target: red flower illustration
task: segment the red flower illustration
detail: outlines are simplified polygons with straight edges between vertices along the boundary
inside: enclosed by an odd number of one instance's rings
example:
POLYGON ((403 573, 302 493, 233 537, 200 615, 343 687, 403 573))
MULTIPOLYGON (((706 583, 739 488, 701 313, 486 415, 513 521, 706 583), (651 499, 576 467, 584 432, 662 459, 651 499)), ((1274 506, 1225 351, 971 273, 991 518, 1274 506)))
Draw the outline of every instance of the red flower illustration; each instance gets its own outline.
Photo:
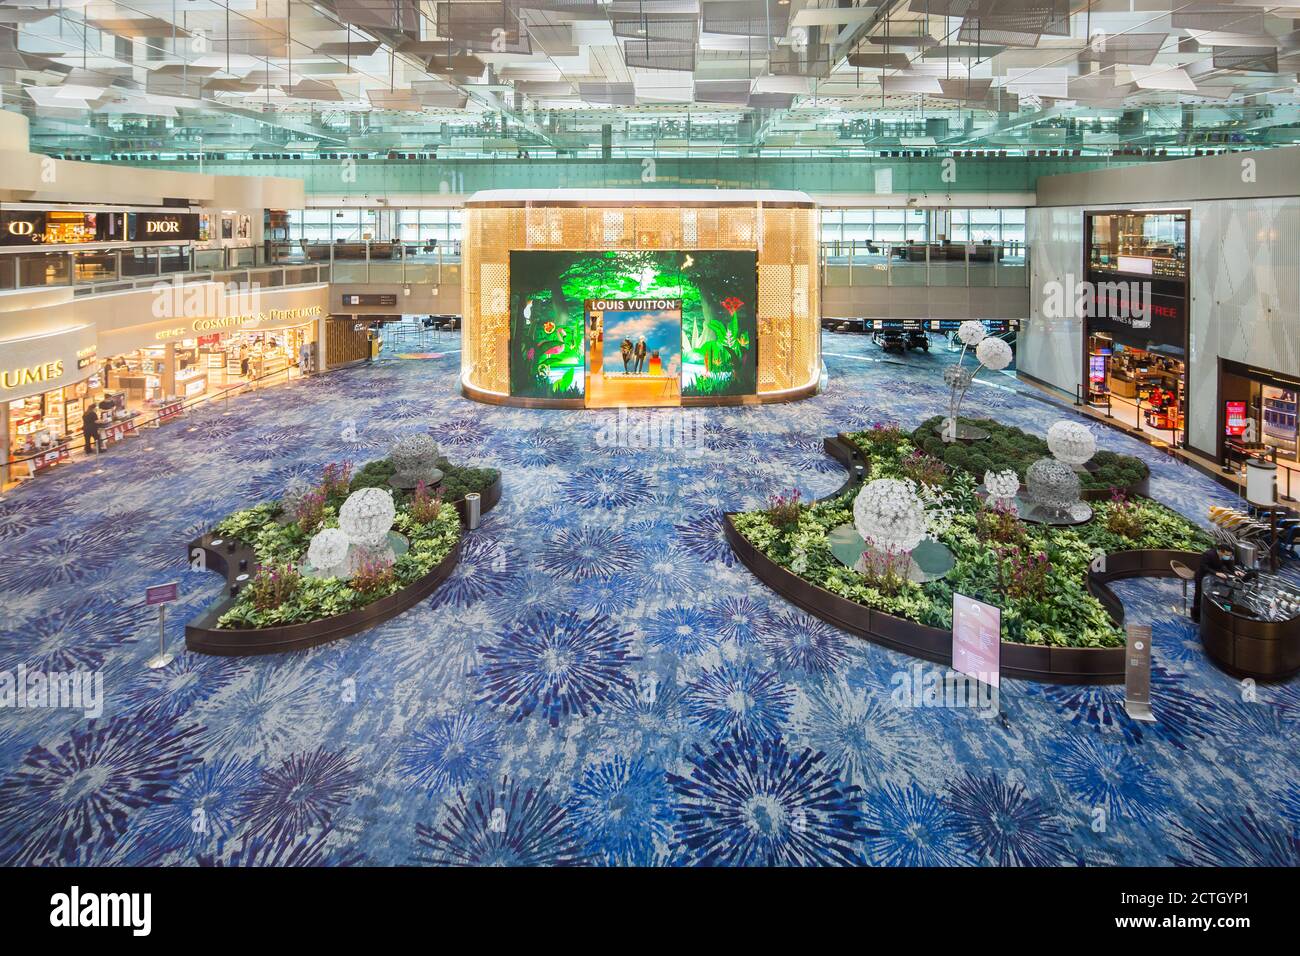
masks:
POLYGON ((730 296, 722 301, 721 305, 728 311, 729 315, 734 316, 735 312, 745 303, 735 296, 730 296))

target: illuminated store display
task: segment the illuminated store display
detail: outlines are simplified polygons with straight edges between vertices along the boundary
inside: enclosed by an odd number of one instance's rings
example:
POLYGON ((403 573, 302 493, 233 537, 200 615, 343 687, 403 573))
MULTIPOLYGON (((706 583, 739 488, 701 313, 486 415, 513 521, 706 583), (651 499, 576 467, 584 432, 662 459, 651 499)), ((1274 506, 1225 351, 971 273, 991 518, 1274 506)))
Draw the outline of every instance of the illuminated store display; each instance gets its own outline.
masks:
POLYGON ((511 255, 511 395, 533 398, 586 398, 592 407, 622 402, 670 404, 680 397, 753 395, 757 384, 756 258, 752 253, 723 250, 693 250, 689 252, 621 251, 586 253, 518 251, 511 255))
POLYGON ((462 381, 468 396, 494 402, 663 405, 778 400, 809 394, 816 388, 819 365, 818 326, 817 213, 811 201, 800 193, 675 190, 540 190, 479 194, 467 201, 462 276, 463 324, 462 381), (642 330, 653 330, 659 341, 641 343, 642 330), (625 339, 630 349, 626 369, 623 360, 625 339))

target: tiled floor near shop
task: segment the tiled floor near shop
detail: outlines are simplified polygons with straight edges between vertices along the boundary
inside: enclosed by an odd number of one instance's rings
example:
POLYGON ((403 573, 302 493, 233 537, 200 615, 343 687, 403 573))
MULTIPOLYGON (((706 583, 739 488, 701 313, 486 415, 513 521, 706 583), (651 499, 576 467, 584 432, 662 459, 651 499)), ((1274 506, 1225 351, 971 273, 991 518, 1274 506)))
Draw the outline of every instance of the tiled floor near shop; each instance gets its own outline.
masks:
MULTIPOLYGON (((821 436, 887 419, 910 424, 941 410, 943 352, 888 360, 862 337, 826 335, 827 392, 783 407, 701 409, 704 449, 634 449, 607 442, 617 415, 482 407, 455 394, 460 356, 384 361, 218 406, 0 498, 0 669, 103 670, 106 711, 92 722, 71 711, 0 710, 0 863, 512 863, 1243 864, 1300 864, 1300 682, 1258 689, 1256 700, 1204 659, 1191 624, 1171 610, 1180 593, 1172 583, 1130 582, 1119 587, 1130 617, 1154 625, 1154 726, 1127 719, 1120 687, 1074 688, 1008 681, 1001 696, 1006 723, 962 710, 892 708, 891 679, 915 661, 833 629, 776 598, 734 560, 720 533, 721 511, 755 506, 792 485, 815 497, 841 485, 842 469, 821 451, 821 436), (428 428, 454 459, 502 468, 505 497, 470 538, 457 573, 429 602, 365 634, 307 652, 252 660, 181 654, 165 671, 144 668, 156 642, 156 618, 141 605, 144 586, 179 578, 184 600, 169 615, 170 642, 180 652, 182 625, 220 592, 219 577, 187 570, 185 542, 230 511, 277 494, 294 474, 315 475, 327 461, 379 458, 398 434, 428 428), (568 675, 569 717, 513 704, 564 659, 541 646, 549 629, 600 662, 568 675)), ((1096 426, 1102 446, 1148 457, 1154 497, 1195 518, 1232 495, 1206 477, 1119 433, 1096 426)), ((1037 431, 1073 411, 1002 375, 973 389, 966 409, 1037 431)))

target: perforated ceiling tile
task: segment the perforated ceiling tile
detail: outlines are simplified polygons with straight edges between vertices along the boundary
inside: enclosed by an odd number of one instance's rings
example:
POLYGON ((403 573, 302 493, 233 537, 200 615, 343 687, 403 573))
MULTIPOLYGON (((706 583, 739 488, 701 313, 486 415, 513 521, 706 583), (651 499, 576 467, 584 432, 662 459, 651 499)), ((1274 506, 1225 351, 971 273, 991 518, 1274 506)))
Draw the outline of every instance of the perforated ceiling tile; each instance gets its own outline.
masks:
POLYGON ((704 32, 729 35, 759 37, 779 37, 786 35, 789 19, 789 4, 779 4, 776 0, 706 0, 702 5, 702 28, 704 32))
POLYGON ((1213 64, 1216 69, 1236 70, 1249 72, 1276 73, 1278 69, 1278 52, 1275 48, 1252 47, 1230 47, 1214 46, 1213 51, 1213 64))
MULTIPOLYGON (((624 42, 624 58, 627 66, 676 71, 691 72, 696 68, 696 48, 694 44, 668 40, 632 39, 624 42)), ((638 95, 642 91, 638 82, 638 95)))

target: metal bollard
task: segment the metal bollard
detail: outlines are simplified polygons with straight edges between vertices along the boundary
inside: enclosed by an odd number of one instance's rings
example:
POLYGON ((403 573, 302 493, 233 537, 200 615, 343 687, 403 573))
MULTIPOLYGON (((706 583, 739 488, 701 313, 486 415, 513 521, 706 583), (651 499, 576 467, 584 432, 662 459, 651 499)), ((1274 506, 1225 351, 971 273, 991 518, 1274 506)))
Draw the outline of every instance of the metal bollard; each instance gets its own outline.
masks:
POLYGON ((479 493, 469 493, 465 495, 466 509, 466 522, 469 530, 474 530, 479 526, 481 501, 479 493))

